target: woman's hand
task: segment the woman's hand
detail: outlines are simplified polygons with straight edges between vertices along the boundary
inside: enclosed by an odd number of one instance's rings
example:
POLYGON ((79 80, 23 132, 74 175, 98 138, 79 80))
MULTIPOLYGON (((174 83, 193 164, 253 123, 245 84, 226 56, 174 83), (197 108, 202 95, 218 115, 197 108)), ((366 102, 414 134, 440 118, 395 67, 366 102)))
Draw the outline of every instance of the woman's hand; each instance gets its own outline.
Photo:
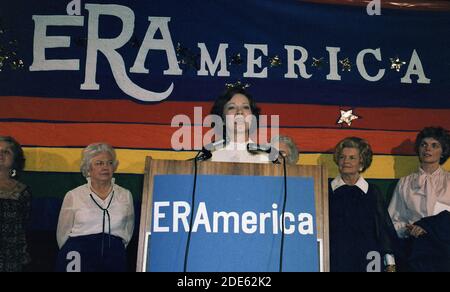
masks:
POLYGON ((427 233, 424 229, 419 226, 415 225, 411 225, 409 224, 407 225, 406 226, 407 230, 409 234, 410 235, 415 238, 417 238, 426 234, 427 233))
POLYGON ((385 269, 385 272, 389 272, 393 273, 391 272, 396 272, 396 265, 387 265, 385 269))

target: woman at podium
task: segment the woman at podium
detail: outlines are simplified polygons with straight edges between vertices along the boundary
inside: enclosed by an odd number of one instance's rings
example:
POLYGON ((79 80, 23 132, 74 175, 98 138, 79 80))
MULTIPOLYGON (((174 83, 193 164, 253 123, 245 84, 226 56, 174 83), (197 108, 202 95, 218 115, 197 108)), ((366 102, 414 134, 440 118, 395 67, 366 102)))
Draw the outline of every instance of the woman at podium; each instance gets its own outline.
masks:
POLYGON ((395 232, 380 191, 376 186, 367 182, 361 175, 372 163, 372 150, 367 141, 356 137, 350 137, 339 142, 335 149, 334 160, 338 167, 339 174, 330 184, 329 191, 330 257, 330 270, 337 272, 353 272, 382 271, 386 263, 392 271, 394 263, 393 255, 393 240, 395 232), (378 264, 370 261, 379 258, 378 264))
POLYGON ((131 239, 134 227, 134 216, 133 199, 130 191, 115 184, 113 175, 117 168, 118 163, 114 149, 108 144, 99 143, 89 145, 83 152, 81 167, 82 174, 87 179, 87 183, 66 193, 60 213, 57 229, 57 239, 60 249, 57 260, 56 270, 62 272, 104 272, 108 271, 117 272, 126 271, 126 247, 131 239))
POLYGON ((266 152, 259 149, 249 150, 249 145, 258 145, 255 141, 258 127, 260 111, 251 95, 246 90, 239 86, 230 88, 216 100, 210 114, 218 116, 222 119, 223 129, 223 136, 222 143, 217 143, 213 150, 211 160, 218 162, 233 162, 256 163, 266 163, 270 162, 268 154, 270 150, 266 152))

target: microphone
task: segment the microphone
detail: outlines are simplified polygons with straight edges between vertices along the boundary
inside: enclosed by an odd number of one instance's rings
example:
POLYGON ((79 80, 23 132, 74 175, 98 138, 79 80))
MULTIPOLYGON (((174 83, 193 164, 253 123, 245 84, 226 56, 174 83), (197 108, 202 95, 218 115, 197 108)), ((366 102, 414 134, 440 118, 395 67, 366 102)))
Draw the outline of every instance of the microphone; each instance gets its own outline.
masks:
POLYGON ((247 151, 251 154, 268 153, 268 154, 271 153, 272 149, 273 148, 269 145, 262 145, 254 143, 248 143, 247 146, 247 151))
POLYGON ((204 147, 204 149, 212 152, 220 149, 226 146, 229 142, 229 140, 227 139, 222 139, 215 142, 208 144, 204 147))
POLYGON ((212 156, 212 152, 208 150, 203 147, 202 150, 199 151, 195 159, 195 160, 200 161, 205 161, 209 160, 212 156))
POLYGON ((195 160, 200 161, 206 161, 212 158, 212 152, 222 148, 226 146, 228 144, 228 140, 222 139, 221 140, 208 144, 202 148, 203 149, 199 151, 195 159, 195 160))

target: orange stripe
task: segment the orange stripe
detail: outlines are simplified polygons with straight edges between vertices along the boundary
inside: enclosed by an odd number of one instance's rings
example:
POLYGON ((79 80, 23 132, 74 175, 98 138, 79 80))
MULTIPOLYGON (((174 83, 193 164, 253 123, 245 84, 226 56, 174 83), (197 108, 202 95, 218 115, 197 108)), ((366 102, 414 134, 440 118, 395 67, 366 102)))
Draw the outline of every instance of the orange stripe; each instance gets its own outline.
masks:
POLYGON ((415 155, 414 146, 414 142, 416 137, 416 133, 412 132, 369 131, 345 129, 338 130, 332 129, 281 129, 280 132, 285 135, 293 137, 301 152, 326 153, 332 153, 334 148, 338 142, 347 137, 355 136, 366 139, 371 145, 374 153, 379 154, 410 155, 415 155))
MULTIPOLYGON (((34 146, 49 146, 72 147, 77 146, 82 147, 91 143, 101 141, 111 143, 114 147, 127 148, 154 149, 171 149, 171 136, 179 129, 168 126, 133 124, 61 124, 12 122, 10 123, 0 123, 0 135, 11 135, 17 138, 23 145, 34 146)), ((300 129, 282 128, 279 132, 290 136, 295 140, 299 148, 303 152, 321 153, 332 152, 333 147, 342 139, 349 136, 357 136, 367 139, 371 144, 375 153, 382 154, 413 155, 413 143, 416 133, 410 132, 367 131, 347 129, 300 129)), ((211 129, 204 128, 203 132, 211 129)))
MULTIPOLYGON (((194 107, 203 107, 203 117, 209 113, 212 103, 206 102, 167 102, 156 104, 140 104, 127 100, 94 100, 22 97, 14 96, 6 96, 0 98, 0 118, 5 119, 22 119, 44 121, 96 122, 150 123, 155 124, 169 124, 175 115, 186 114, 193 122, 194 118, 194 107)), ((359 107, 354 109, 354 113, 362 118, 353 122, 352 128, 382 130, 418 131, 426 126, 433 125, 439 125, 450 129, 450 109, 423 109, 401 108, 375 108, 359 107)), ((276 115, 280 116, 281 127, 312 127, 341 128, 336 123, 340 116, 340 109, 347 110, 351 107, 293 104, 276 104, 264 103, 259 105, 266 116, 276 115)))

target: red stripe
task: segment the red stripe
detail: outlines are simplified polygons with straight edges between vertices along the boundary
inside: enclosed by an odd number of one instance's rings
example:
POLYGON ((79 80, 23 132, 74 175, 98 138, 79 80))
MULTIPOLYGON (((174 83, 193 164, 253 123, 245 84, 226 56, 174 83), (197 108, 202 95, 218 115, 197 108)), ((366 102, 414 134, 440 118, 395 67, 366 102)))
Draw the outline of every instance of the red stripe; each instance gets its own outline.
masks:
POLYGON ((193 107, 198 106, 208 109, 211 107, 211 103, 168 102, 157 104, 141 104, 133 102, 129 100, 94 100, 55 98, 42 98, 11 96, 6 96, 0 98, 0 117, 12 119, 28 119, 46 121, 94 122, 116 122, 169 124, 173 116, 179 114, 189 114, 193 117, 193 107))
MULTIPOLYGON (((194 107, 203 107, 203 117, 209 113, 212 103, 206 102, 167 102, 156 104, 140 104, 127 100, 91 100, 38 98, 26 97, 6 96, 0 98, 0 119, 26 119, 42 121, 96 122, 142 123, 159 124, 169 124, 174 116, 182 114, 187 116, 194 122, 194 107)), ((356 107, 353 112, 362 118, 353 122, 352 128, 360 129, 418 131, 426 126, 439 125, 450 129, 450 109, 422 109, 400 108, 378 108, 356 107)), ((259 105, 265 115, 279 115, 281 127, 340 128, 336 123, 340 116, 340 109, 349 110, 350 107, 293 104, 275 104, 263 103, 259 105)))
POLYGON ((333 106, 309 105, 293 104, 289 105, 285 104, 273 104, 269 105, 263 105, 270 109, 270 114, 275 115, 280 115, 281 122, 281 126, 286 127, 321 127, 340 128, 341 126, 337 124, 340 116, 340 110, 348 110, 353 109, 353 113, 361 118, 354 121, 350 127, 360 129, 389 130, 412 131, 418 131, 427 126, 434 125, 439 125, 450 129, 450 109, 423 109, 401 108, 377 108, 357 107, 357 108, 333 106))
MULTIPOLYGON (((158 149, 171 149, 171 137, 180 128, 172 128, 168 126, 133 124, 62 124, 9 122, 11 123, 0 123, 0 135, 10 135, 16 137, 23 145, 34 146, 68 147, 75 146, 83 147, 91 143, 101 141, 111 143, 114 147, 129 148, 158 149)), ((416 136, 416 132, 402 132, 368 131, 344 129, 296 129, 284 128, 279 131, 293 138, 302 152, 309 152, 318 153, 331 152, 335 145, 342 139, 349 136, 357 136, 367 139, 371 144, 375 153, 382 154, 414 155, 413 142, 416 136)), ((203 129, 204 132, 211 129, 203 129)))

